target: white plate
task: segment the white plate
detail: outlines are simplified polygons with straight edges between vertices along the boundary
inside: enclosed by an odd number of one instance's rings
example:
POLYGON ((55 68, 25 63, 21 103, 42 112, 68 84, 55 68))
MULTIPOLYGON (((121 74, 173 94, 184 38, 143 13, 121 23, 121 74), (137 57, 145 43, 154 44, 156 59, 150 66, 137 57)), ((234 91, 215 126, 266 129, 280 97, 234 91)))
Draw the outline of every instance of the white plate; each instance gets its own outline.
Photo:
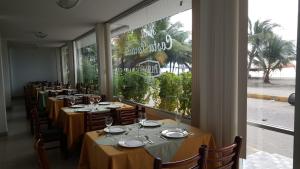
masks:
POLYGON ((74 106, 70 106, 70 108, 84 108, 84 106, 82 105, 72 105, 74 106))
POLYGON ((83 96, 83 94, 74 94, 74 96, 83 96))
POLYGON ((97 103, 100 105, 110 105, 110 102, 99 102, 101 103, 97 103))
POLYGON ((108 126, 107 128, 104 128, 104 131, 107 133, 115 134, 122 133, 126 130, 122 127, 120 126, 111 126, 108 130, 108 126))
POLYGON ((81 109, 77 109, 76 112, 91 112, 91 109, 89 108, 79 108, 81 109))
POLYGON ((115 105, 110 105, 105 108, 112 109, 117 109, 122 107, 115 105))
POLYGON ((121 140, 119 141, 118 144, 123 147, 130 148, 140 147, 145 145, 144 141, 140 139, 136 138, 127 138, 129 139, 121 140))
POLYGON ((173 138, 183 138, 187 136, 188 136, 188 132, 184 130, 178 129, 165 129, 167 130, 163 130, 161 133, 164 137, 173 138))
POLYGON ((152 120, 147 120, 143 122, 140 122, 141 125, 145 127, 159 127, 161 124, 159 122, 152 120))

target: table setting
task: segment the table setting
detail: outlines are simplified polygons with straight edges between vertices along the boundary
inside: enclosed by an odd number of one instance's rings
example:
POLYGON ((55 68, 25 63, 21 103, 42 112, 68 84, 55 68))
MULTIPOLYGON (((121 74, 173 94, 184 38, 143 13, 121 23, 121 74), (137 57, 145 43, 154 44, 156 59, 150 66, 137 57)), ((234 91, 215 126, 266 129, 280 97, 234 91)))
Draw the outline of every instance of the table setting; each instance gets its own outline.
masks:
POLYGON ((110 122, 105 129, 100 131, 96 131, 100 137, 95 140, 95 144, 102 145, 112 146, 120 150, 125 149, 138 148, 142 147, 146 149, 152 156, 160 157, 163 161, 167 161, 171 160, 174 155, 184 139, 190 136, 193 136, 193 133, 188 131, 189 126, 185 124, 169 123, 153 120, 147 120, 144 116, 140 117, 133 124, 121 126, 111 126, 110 122))
POLYGON ((122 128, 119 133, 109 133, 107 129, 88 132, 85 135, 82 147, 82 152, 78 168, 81 169, 87 168, 100 169, 107 169, 105 168, 117 169, 126 167, 127 168, 137 169, 141 168, 146 169, 152 169, 154 157, 159 157, 164 161, 172 161, 181 160, 192 156, 198 153, 198 149, 201 144, 207 145, 210 147, 214 147, 214 142, 211 134, 200 130, 187 124, 183 123, 178 124, 175 120, 168 119, 158 120, 143 119, 139 118, 140 119, 133 124, 121 126, 111 126, 111 128, 122 128), (142 124, 146 125, 148 124, 157 123, 160 124, 154 127, 143 126, 142 124), (174 132, 179 133, 185 133, 183 134, 174 134, 174 132))

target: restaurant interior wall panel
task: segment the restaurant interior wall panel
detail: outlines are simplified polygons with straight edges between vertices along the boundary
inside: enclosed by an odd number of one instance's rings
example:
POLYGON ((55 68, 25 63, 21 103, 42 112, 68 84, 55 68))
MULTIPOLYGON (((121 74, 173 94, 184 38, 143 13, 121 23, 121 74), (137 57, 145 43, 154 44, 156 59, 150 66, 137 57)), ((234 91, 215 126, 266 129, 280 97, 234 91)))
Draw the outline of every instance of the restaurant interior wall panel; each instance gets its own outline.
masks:
POLYGON ((13 46, 15 47, 10 47, 9 52, 12 61, 11 65, 12 79, 12 97, 19 97, 23 95, 23 86, 27 83, 31 81, 44 81, 42 80, 50 81, 54 81, 59 80, 57 74, 57 53, 56 48, 44 48, 24 46, 13 46))
POLYGON ((2 59, 3 61, 2 42, 1 44, 2 40, 1 35, 0 33, 0 137, 7 134, 8 129, 7 126, 6 110, 5 99, 4 79, 3 72, 3 64, 2 59))
POLYGON ((8 47, 7 40, 2 40, 2 46, 3 60, 2 58, 3 64, 3 69, 5 92, 5 99, 6 107, 9 108, 11 107, 11 86, 10 69, 10 62, 8 54, 8 47))

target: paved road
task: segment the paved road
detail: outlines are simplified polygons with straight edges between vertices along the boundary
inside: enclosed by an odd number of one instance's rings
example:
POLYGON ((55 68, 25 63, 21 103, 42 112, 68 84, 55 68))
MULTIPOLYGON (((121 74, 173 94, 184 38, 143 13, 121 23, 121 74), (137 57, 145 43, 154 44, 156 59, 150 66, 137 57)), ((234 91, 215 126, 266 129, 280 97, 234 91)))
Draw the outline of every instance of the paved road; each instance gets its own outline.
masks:
POLYGON ((256 99, 248 98, 248 102, 247 111, 248 112, 247 116, 248 120, 260 122, 261 123, 270 124, 293 130, 294 128, 294 106, 292 106, 286 102, 280 102, 269 100, 256 99))
MULTIPOLYGON (((266 100, 248 98, 248 120, 255 121, 263 123, 275 125, 294 130, 293 129, 294 125, 294 106, 287 104, 289 103, 266 100), (261 121, 264 119, 265 121, 261 121)), ((292 157, 293 151, 293 136, 291 136, 250 126, 249 125, 247 130, 248 134, 247 138, 248 154, 258 151, 265 151, 271 153, 275 153, 283 155, 288 157, 292 157)))
POLYGON ((295 79, 287 78, 285 79, 281 78, 283 79, 271 79, 271 84, 266 84, 262 82, 262 79, 248 79, 248 93, 264 94, 266 95, 279 96, 288 97, 290 94, 295 92, 295 79))

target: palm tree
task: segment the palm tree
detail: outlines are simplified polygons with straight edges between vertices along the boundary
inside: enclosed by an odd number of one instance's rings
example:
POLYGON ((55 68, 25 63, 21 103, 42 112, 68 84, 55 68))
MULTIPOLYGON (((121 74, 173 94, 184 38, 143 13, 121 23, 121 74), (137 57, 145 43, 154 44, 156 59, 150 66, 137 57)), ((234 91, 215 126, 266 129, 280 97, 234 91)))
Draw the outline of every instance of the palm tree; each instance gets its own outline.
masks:
POLYGON ((273 32, 273 28, 277 27, 280 25, 273 23, 271 23, 270 20, 266 20, 261 22, 258 20, 255 22, 253 26, 252 25, 250 18, 248 21, 249 32, 248 35, 248 42, 249 46, 248 53, 248 62, 249 60, 247 67, 247 74, 249 77, 249 72, 254 58, 257 57, 258 57, 260 47, 269 36, 271 36, 272 32, 273 32))
POLYGON ((273 34, 265 40, 260 49, 257 56, 253 61, 253 63, 261 69, 262 69, 264 73, 264 77, 263 78, 264 83, 270 83, 270 73, 275 70, 278 69, 282 69, 282 67, 287 65, 290 61, 290 60, 295 59, 295 47, 292 41, 288 41, 284 40, 280 37, 277 35, 273 34))
POLYGON ((191 62, 192 54, 191 45, 187 42, 186 41, 188 38, 189 33, 187 31, 183 31, 180 29, 184 26, 179 22, 177 22, 173 24, 170 22, 170 17, 166 17, 168 18, 165 18, 155 22, 153 28, 157 33, 155 36, 155 40, 158 41, 164 41, 167 34, 171 36, 172 37, 173 45, 172 49, 164 51, 163 51, 167 57, 165 60, 165 64, 169 64, 170 72, 173 72, 175 67, 176 63, 179 65, 184 65, 190 69, 191 71, 191 62))

